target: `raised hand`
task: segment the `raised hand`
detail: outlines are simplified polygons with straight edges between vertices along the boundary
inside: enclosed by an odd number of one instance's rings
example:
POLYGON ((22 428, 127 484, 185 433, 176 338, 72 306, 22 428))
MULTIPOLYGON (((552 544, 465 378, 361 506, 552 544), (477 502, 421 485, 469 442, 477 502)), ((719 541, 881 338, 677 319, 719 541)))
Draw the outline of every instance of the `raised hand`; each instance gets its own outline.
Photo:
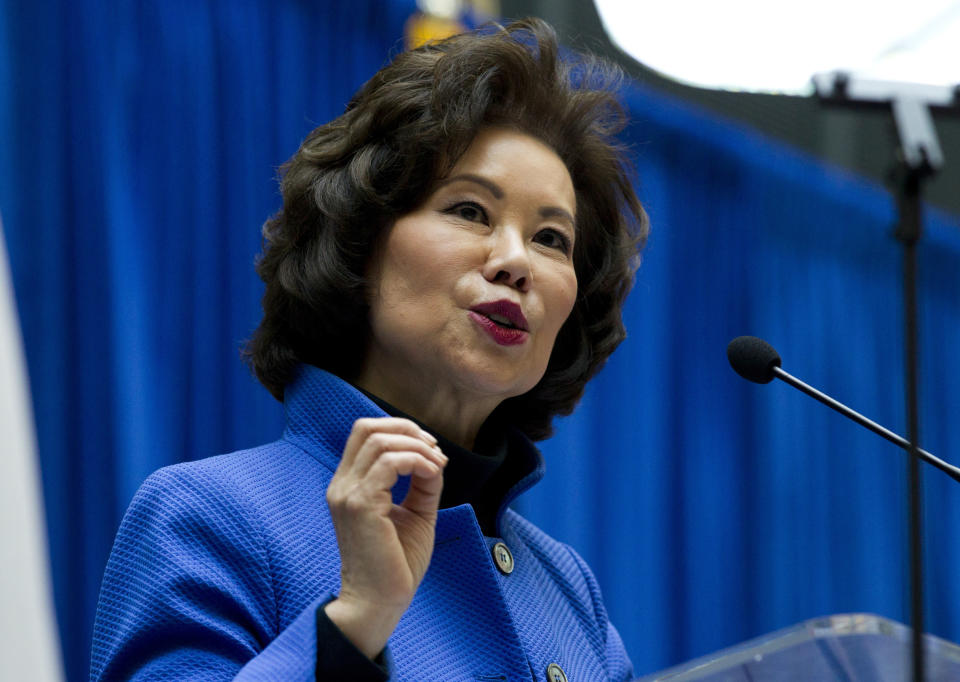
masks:
POLYGON ((357 420, 346 443, 341 461, 327 490, 327 499, 336 531, 341 559, 341 589, 339 597, 326 605, 326 614, 362 652, 372 658, 381 651, 400 618, 408 607, 429 565, 433 549, 437 512, 443 481, 442 473, 448 459, 436 445, 436 439, 410 420, 397 418, 370 418, 357 420), (412 476, 409 490, 401 505, 392 502, 391 489, 401 475, 412 476))

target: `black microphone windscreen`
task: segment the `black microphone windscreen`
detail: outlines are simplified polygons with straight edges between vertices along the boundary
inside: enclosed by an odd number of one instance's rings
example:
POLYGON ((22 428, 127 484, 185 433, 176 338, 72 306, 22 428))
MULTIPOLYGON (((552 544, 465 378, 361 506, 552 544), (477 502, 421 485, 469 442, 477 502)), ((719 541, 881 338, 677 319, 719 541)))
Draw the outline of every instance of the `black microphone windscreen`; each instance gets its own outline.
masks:
POLYGON ((773 367, 779 367, 781 363, 781 358, 775 349, 768 343, 762 339, 751 336, 741 336, 732 340, 727 347, 727 356, 731 366, 738 374, 744 378, 757 383, 769 383, 774 377, 773 367))

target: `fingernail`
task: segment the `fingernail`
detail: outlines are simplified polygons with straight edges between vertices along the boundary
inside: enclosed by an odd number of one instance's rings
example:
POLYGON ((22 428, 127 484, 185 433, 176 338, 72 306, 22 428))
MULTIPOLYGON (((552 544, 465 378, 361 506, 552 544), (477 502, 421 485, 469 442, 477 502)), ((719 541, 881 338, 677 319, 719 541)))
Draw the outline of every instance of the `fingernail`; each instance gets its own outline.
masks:
POLYGON ((435 444, 438 442, 436 438, 430 433, 424 430, 421 430, 422 435, 424 436, 427 441, 432 443, 435 444))

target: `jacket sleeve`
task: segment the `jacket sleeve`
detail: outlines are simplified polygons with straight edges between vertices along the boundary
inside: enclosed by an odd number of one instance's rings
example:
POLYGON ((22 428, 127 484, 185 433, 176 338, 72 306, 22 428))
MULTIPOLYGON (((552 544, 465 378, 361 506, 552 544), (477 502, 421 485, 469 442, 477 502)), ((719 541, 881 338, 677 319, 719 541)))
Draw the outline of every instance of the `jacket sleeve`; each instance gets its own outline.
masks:
POLYGON ((606 666, 608 680, 619 682, 626 682, 634 679, 633 667, 620 635, 609 618, 606 610, 598 582, 586 562, 571 547, 567 546, 568 550, 585 578, 590 592, 594 616, 604 640, 604 658, 606 666))
MULTIPOLYGON (((136 680, 159 679, 196 680, 315 680, 317 661, 317 611, 332 595, 319 595, 286 627, 279 631, 269 561, 256 511, 245 501, 238 486, 205 468, 172 467, 155 472, 138 491, 122 522, 105 572, 94 631, 90 680, 136 680)), ((320 632, 325 638, 340 634, 335 629, 320 632)))

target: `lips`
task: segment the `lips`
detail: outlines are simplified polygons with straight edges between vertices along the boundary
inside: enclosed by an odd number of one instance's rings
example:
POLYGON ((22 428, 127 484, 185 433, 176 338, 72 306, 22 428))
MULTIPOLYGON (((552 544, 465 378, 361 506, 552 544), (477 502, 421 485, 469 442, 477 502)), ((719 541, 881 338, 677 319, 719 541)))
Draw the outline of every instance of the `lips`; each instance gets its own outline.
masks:
POLYGON ((500 300, 475 306, 470 309, 469 315, 478 326, 497 344, 503 346, 516 346, 525 343, 529 335, 526 320, 519 305, 507 300, 500 300))
POLYGON ((528 332, 528 324, 520 306, 509 300, 504 299, 491 302, 483 303, 473 306, 470 310, 487 318, 504 329, 515 329, 528 332))

